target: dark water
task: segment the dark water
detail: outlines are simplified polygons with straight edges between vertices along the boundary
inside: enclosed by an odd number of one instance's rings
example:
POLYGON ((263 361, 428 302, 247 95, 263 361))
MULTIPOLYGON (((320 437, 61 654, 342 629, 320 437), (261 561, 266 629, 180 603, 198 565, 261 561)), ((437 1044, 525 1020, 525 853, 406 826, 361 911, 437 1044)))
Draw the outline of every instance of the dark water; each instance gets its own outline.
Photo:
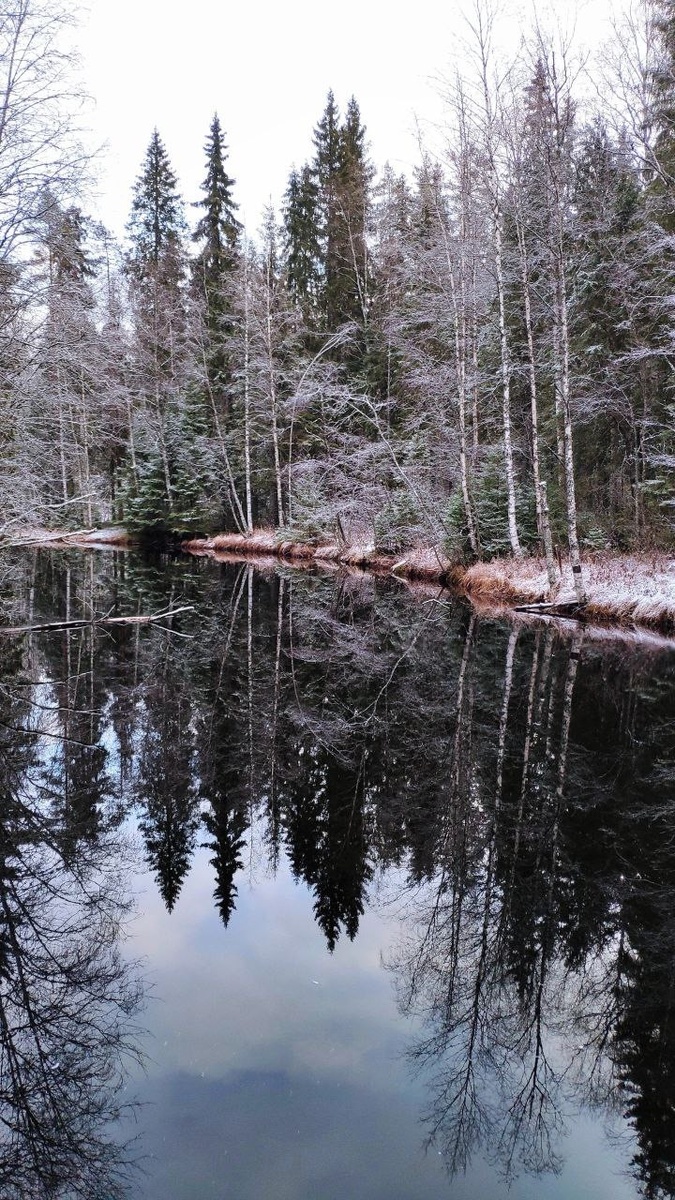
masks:
POLYGON ((664 645, 477 618, 446 596, 410 596, 394 581, 253 569, 198 560, 153 561, 119 554, 41 552, 2 566, 2 624, 21 625, 92 615, 142 615, 189 604, 195 607, 164 621, 0 635, 0 1196, 154 1200, 393 1200, 675 1196, 675 654, 664 645))

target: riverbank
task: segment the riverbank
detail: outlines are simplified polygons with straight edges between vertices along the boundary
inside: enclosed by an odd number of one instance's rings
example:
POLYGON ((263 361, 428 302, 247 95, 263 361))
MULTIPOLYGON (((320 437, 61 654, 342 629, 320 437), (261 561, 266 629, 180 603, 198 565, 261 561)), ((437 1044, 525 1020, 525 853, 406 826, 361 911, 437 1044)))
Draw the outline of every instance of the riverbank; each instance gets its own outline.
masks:
POLYGON ((182 543, 182 549, 191 554, 212 556, 219 559, 271 557, 300 564, 334 564, 358 567, 379 574, 448 587, 465 596, 476 608, 494 610, 553 605, 553 609, 541 607, 541 616, 572 616, 576 619, 598 624, 650 629, 668 636, 675 636, 675 559, 657 552, 623 555, 597 551, 584 556, 583 570, 588 599, 584 606, 576 605, 571 568, 563 563, 560 580, 553 594, 549 592, 544 559, 498 559, 466 566, 451 562, 434 548, 417 549, 399 556, 385 555, 366 545, 339 546, 336 542, 316 545, 280 540, 274 530, 259 530, 248 536, 228 533, 205 539, 193 539, 182 543))
MULTIPOLYGON (((651 630, 670 638, 675 637, 675 558, 658 552, 620 555, 604 551, 587 553, 582 564, 588 599, 584 606, 576 604, 571 568, 564 562, 559 582, 552 595, 549 591, 544 560, 533 557, 522 559, 502 558, 467 566, 451 561, 435 548, 418 548, 398 556, 379 553, 370 544, 340 545, 334 541, 316 545, 281 539, 274 529, 260 529, 249 535, 229 533, 183 541, 180 549, 195 556, 208 556, 223 561, 250 559, 287 562, 330 569, 360 569, 376 575, 397 577, 413 585, 440 586, 465 596, 478 610, 493 612, 524 609, 543 617, 569 617, 597 625, 651 630)), ((0 540, 0 549, 48 546, 55 548, 129 548, 139 541, 122 527, 60 531, 25 527, 0 540)))

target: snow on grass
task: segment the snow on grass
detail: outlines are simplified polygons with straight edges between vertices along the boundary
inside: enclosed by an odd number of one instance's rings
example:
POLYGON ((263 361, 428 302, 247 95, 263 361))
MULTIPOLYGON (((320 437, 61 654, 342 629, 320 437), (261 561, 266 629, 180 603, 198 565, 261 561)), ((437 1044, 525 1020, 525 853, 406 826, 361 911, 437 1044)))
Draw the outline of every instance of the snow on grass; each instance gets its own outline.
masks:
MULTIPOLYGON (((586 558, 583 563, 583 575, 588 597, 585 619, 627 625, 636 624, 670 633, 675 631, 675 559, 664 554, 650 553, 615 556, 603 552, 586 558)), ((521 560, 499 559, 472 565, 463 575, 461 586, 472 599, 506 604, 535 603, 549 599, 545 564, 542 559, 530 558, 521 560)), ((569 564, 564 564, 560 583, 552 599, 562 603, 575 600, 572 572, 569 564)))

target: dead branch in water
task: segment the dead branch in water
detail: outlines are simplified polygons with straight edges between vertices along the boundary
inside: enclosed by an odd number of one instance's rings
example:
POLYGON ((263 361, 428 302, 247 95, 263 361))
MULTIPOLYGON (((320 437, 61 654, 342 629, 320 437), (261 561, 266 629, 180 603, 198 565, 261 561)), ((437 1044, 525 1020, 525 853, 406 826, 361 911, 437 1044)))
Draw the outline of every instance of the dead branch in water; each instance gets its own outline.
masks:
POLYGON ((187 611, 194 611, 194 605, 186 605, 161 611, 154 614, 112 617, 108 616, 55 621, 39 624, 29 624, 11 627, 0 627, 0 634, 16 634, 28 632, 56 631, 68 629, 86 628, 92 626, 130 625, 145 624, 157 622, 187 611))
POLYGON ((541 602, 513 605, 514 612, 526 613, 557 617, 580 619, 583 615, 587 607, 587 603, 576 600, 565 601, 541 602))

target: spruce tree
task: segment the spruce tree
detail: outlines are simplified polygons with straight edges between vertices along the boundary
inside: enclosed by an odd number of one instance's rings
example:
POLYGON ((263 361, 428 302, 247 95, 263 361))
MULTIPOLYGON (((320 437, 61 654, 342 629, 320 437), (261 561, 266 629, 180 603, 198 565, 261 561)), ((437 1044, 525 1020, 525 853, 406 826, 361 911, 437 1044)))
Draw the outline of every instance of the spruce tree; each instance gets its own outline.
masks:
POLYGON ((356 99, 350 99, 345 120, 342 124, 332 90, 328 95, 326 107, 314 133, 315 153, 312 166, 318 192, 318 216, 317 227, 322 255, 322 280, 321 303, 325 330, 330 333, 349 321, 364 327, 366 319, 367 289, 366 223, 369 209, 369 187, 373 174, 366 157, 365 133, 356 99))
MULTIPOLYGON (((345 120, 341 121, 334 95, 330 90, 324 111, 314 131, 314 154, 310 163, 291 174, 284 204, 284 250, 289 291, 301 308, 313 332, 330 335, 346 324, 356 325, 365 335, 369 302, 369 266, 366 235, 370 209, 370 189, 373 173, 367 158, 365 133, 356 99, 350 99, 345 120)), ((364 357, 360 346, 357 357, 364 357)))
POLYGON ((316 320, 322 270, 319 241, 318 188, 311 168, 306 164, 299 172, 293 169, 284 198, 283 212, 284 234, 283 244, 287 286, 292 299, 300 309, 306 322, 311 326, 316 320))
POLYGON ((127 480, 125 516, 136 528, 181 529, 184 522, 179 487, 178 451, 186 452, 185 403, 189 371, 188 320, 185 286, 187 262, 184 244, 185 221, 176 179, 157 129, 152 135, 141 172, 135 183, 128 230, 130 247, 125 264, 130 281, 135 343, 134 366, 137 398, 135 421, 138 430, 137 471, 127 480))
POLYGON ((216 403, 226 407, 227 386, 231 375, 226 342, 232 326, 232 277, 238 258, 238 243, 241 226, 235 215, 238 207, 232 196, 234 181, 226 171, 227 148, 217 113, 212 120, 205 148, 207 172, 202 185, 203 198, 195 204, 203 211, 193 234, 193 241, 202 244, 193 265, 193 280, 203 311, 206 342, 206 361, 207 381, 216 403))
POLYGON ((185 230, 182 200, 178 192, 177 181, 157 129, 152 134, 141 173, 135 182, 130 219, 127 226, 130 246, 126 261, 127 272, 131 279, 136 321, 136 331, 151 389, 161 407, 163 398, 163 385, 175 374, 177 337, 185 325, 184 301, 182 290, 185 274, 185 256, 182 241, 185 230))
POLYGON ((339 206, 343 225, 341 315, 344 320, 352 319, 365 327, 367 323, 369 295, 369 262, 367 242, 367 231, 370 212, 370 188, 373 177, 373 170, 367 158, 366 131, 362 123, 358 104, 353 96, 349 102, 345 119, 341 132, 341 145, 339 181, 339 206))
POLYGON ((127 226, 131 248, 127 261, 129 272, 142 280, 159 267, 162 257, 179 243, 185 229, 182 201, 177 188, 177 181, 161 138, 156 128, 152 135, 141 172, 135 181, 130 219, 127 226))

